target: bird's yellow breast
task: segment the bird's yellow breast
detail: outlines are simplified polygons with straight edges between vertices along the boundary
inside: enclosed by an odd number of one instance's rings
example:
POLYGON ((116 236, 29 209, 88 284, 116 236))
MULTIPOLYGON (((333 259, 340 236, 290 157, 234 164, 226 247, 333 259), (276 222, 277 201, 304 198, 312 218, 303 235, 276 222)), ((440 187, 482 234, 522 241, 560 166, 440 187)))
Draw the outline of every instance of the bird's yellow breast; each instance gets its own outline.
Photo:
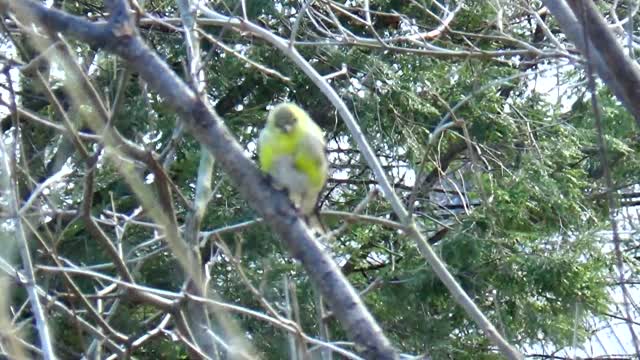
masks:
POLYGON ((277 186, 287 189, 292 200, 306 213, 312 212, 316 205, 318 195, 322 190, 327 179, 328 165, 325 149, 324 135, 321 129, 309 116, 306 112, 293 104, 282 104, 275 107, 269 114, 266 125, 260 134, 258 141, 258 152, 260 169, 271 176, 277 186))

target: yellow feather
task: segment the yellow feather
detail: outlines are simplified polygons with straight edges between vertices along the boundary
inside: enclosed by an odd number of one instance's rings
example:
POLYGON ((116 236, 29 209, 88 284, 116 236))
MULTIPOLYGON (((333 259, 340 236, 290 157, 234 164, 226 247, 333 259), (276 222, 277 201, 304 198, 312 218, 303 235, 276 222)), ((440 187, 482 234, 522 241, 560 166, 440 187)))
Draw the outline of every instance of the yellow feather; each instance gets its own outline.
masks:
POLYGON ((272 177, 278 187, 287 189, 293 203, 301 210, 304 215, 309 215, 315 211, 318 197, 324 186, 327 178, 328 166, 325 150, 325 141, 323 133, 320 128, 303 109, 293 103, 284 103, 276 106, 270 111, 265 128, 261 132, 258 142, 258 155, 261 169, 272 177))

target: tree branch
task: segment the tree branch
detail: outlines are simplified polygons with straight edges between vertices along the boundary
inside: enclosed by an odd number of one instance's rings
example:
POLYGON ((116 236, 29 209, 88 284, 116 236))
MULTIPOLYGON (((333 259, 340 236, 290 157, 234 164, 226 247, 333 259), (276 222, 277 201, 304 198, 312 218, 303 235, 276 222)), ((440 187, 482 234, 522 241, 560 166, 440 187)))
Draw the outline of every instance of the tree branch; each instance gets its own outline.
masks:
POLYGON ((336 264, 314 239, 284 193, 273 190, 262 174, 244 154, 242 149, 223 124, 222 120, 204 101, 200 100, 188 86, 172 72, 165 62, 144 44, 129 16, 129 9, 125 2, 107 1, 111 11, 112 17, 109 23, 92 23, 81 18, 52 9, 32 0, 18 1, 0 0, 0 7, 14 13, 23 21, 46 26, 49 31, 61 32, 68 36, 97 47, 101 46, 122 58, 163 97, 166 103, 178 113, 188 129, 216 158, 220 165, 234 181, 239 192, 264 218, 286 245, 294 257, 301 261, 314 283, 323 295, 351 338, 362 347, 365 358, 388 359, 397 359, 397 354, 352 287, 340 273, 336 264))
POLYGON ((640 70, 637 64, 626 55, 601 15, 591 0, 568 1, 569 6, 564 0, 542 0, 543 4, 548 8, 561 26, 568 39, 573 42, 584 56, 590 48, 590 61, 592 61, 596 71, 605 83, 633 116, 640 128, 640 70), (586 18, 576 15, 582 13, 582 3, 585 7, 586 18))

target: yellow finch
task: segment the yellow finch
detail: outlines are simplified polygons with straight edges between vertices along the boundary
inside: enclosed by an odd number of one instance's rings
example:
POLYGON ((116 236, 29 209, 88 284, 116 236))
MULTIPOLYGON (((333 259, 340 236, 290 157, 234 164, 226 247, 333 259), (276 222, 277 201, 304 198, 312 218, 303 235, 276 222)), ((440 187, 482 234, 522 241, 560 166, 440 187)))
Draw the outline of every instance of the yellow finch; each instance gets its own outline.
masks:
POLYGON ((270 175, 277 187, 286 189, 291 200, 312 227, 322 227, 321 224, 311 224, 311 215, 317 215, 317 202, 320 193, 323 189, 328 175, 328 163, 325 149, 326 145, 323 133, 320 128, 303 109, 292 103, 282 103, 273 108, 268 115, 266 124, 260 135, 258 142, 258 151, 260 166, 263 171, 270 175))

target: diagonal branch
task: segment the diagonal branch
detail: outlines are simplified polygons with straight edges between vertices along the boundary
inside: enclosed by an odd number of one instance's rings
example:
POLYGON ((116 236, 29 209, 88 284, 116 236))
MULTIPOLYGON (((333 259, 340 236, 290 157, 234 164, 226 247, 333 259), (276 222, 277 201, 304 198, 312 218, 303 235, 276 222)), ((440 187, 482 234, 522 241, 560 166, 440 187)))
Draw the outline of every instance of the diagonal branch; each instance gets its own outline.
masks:
POLYGON ((571 0, 567 2, 563 0, 543 0, 542 2, 551 12, 559 23, 568 39, 573 42, 583 55, 590 51, 590 59, 600 77, 633 116, 640 128, 640 69, 636 63, 626 55, 606 23, 591 0, 571 0), (585 18, 575 15, 581 13, 583 3, 585 10, 585 18))
POLYGON ((144 44, 129 16, 129 8, 125 2, 108 1, 112 16, 110 23, 93 23, 57 10, 48 8, 38 2, 29 0, 19 1, 0 0, 0 10, 7 9, 25 21, 46 26, 49 31, 61 32, 68 36, 87 43, 95 47, 100 46, 124 59, 132 69, 140 74, 164 99, 169 106, 180 115, 187 129, 215 156, 221 167, 234 181, 239 192, 254 207, 286 245, 294 257, 301 261, 315 285, 323 295, 351 338, 362 347, 365 358, 396 359, 397 354, 371 315, 366 309, 355 291, 340 272, 336 264, 314 239, 284 193, 274 191, 254 164, 244 155, 243 150, 224 125, 221 118, 180 79, 171 71, 167 64, 144 44))
POLYGON ((301 69, 329 100, 337 110, 354 139, 362 155, 373 172, 382 190, 385 197, 401 221, 406 227, 405 233, 416 242, 419 251, 455 299, 501 351, 508 359, 522 359, 522 354, 508 343, 463 289, 430 246, 426 238, 406 209, 392 187, 381 164, 371 148, 361 128, 341 98, 331 86, 300 54, 295 48, 290 46, 286 40, 248 21, 243 21, 226 17, 205 7, 201 6, 204 15, 214 20, 225 21, 229 25, 237 29, 249 32, 266 40, 288 57, 301 69))

